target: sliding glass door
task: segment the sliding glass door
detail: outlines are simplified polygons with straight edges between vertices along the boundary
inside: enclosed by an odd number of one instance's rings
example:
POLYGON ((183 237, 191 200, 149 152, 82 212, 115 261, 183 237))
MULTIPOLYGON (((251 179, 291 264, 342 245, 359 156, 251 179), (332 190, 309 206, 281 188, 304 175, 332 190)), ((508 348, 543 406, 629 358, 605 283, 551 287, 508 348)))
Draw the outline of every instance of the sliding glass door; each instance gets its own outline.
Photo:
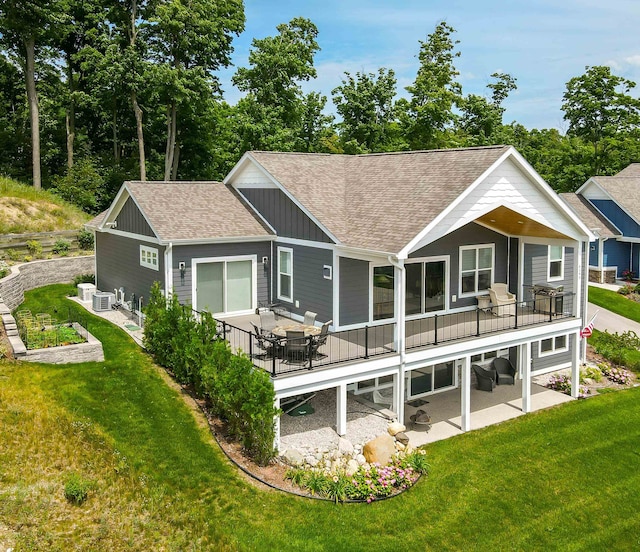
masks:
POLYGON ((418 262, 406 263, 406 292, 405 307, 407 316, 442 311, 446 309, 447 286, 447 260, 443 258, 418 262))
POLYGON ((224 260, 208 262, 195 262, 196 269, 195 288, 196 309, 200 311, 206 310, 212 313, 223 314, 249 312, 254 309, 254 272, 253 260, 224 260))
POLYGON ((445 389, 452 388, 456 386, 454 362, 446 362, 413 370, 408 374, 407 396, 407 400, 410 400, 437 392, 445 389))

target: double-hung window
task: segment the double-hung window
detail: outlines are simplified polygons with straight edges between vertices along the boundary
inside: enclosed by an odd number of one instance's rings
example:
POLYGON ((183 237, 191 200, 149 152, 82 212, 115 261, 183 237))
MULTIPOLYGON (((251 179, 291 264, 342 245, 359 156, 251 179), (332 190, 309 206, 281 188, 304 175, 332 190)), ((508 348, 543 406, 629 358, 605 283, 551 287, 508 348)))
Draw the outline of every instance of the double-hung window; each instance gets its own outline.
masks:
POLYGON ((483 245, 464 246, 460 247, 460 296, 471 296, 485 291, 493 284, 494 262, 494 244, 487 244, 483 245))
POLYGON ((564 279, 564 246, 558 246, 550 245, 548 248, 548 281, 560 280, 564 279))
POLYGON ((282 247, 278 247, 278 299, 284 300, 289 302, 293 302, 293 250, 290 248, 282 247))
POLYGON ((140 245, 140 264, 141 266, 155 270, 159 270, 158 261, 158 249, 140 245))

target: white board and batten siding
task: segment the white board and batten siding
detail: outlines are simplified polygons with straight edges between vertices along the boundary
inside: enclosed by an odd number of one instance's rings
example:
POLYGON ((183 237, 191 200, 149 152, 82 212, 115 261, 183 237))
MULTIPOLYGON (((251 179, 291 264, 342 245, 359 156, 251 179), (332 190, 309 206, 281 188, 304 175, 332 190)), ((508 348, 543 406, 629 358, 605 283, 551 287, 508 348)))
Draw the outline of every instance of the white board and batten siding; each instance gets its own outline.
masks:
POLYGON ((504 206, 572 238, 578 238, 577 229, 567 218, 566 214, 550 200, 549 196, 510 159, 506 159, 500 165, 461 200, 425 238, 420 246, 446 235, 452 231, 465 225, 499 206, 504 206))

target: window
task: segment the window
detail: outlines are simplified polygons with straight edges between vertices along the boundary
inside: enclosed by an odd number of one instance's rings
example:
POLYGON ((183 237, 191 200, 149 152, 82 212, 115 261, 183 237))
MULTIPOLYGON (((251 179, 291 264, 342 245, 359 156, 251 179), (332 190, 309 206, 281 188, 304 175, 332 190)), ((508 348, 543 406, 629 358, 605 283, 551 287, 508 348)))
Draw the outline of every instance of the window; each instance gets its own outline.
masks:
POLYGON ((158 261, 158 249, 144 246, 140 245, 140 265, 154 270, 159 270, 158 261))
POLYGON ((460 248, 460 296, 468 296, 477 294, 487 290, 493 284, 494 248, 494 244, 487 244, 489 245, 464 246, 460 248))
POLYGON ((500 350, 489 351, 471 356, 471 362, 483 365, 491 362, 494 358, 499 357, 509 357, 509 349, 498 349, 500 350))
POLYGON ((293 250, 290 248, 278 247, 278 299, 285 300, 291 302, 293 301, 293 250))
POLYGON ((379 266, 373 268, 373 290, 372 294, 373 310, 373 320, 378 320, 382 319, 393 318, 394 314, 394 270, 393 266, 379 266))
POLYGON ((562 335, 560 336, 556 336, 552 338, 544 339, 539 342, 539 356, 541 357, 562 352, 568 351, 568 342, 567 335, 562 335))
POLYGON ((445 310, 446 291, 447 263, 445 259, 406 264, 406 284, 405 305, 406 315, 412 315, 445 310))
POLYGON ((560 280, 564 279, 564 246, 554 246, 550 245, 548 249, 548 281, 560 280))

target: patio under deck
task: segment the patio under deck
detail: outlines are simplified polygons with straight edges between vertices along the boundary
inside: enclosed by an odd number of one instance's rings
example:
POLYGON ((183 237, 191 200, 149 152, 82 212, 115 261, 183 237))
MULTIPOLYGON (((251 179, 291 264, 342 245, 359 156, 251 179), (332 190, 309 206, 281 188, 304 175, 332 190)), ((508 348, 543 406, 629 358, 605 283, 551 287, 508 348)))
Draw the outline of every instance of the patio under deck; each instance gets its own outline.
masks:
MULTIPOLYGON (((461 419, 461 392, 459 388, 423 397, 425 403, 417 406, 405 403, 406 433, 413 447, 463 434, 460 428, 461 419), (432 419, 431 427, 415 425, 408 420, 419 409, 426 411, 432 419)), ((336 431, 336 391, 334 387, 319 392, 309 401, 315 411, 312 415, 294 418, 282 414, 280 425, 282 450, 289 448, 323 448, 329 450, 337 445, 339 437, 336 431)), ((502 422, 525 414, 522 410, 522 381, 517 379, 515 385, 500 385, 491 392, 477 390, 474 385, 471 390, 471 429, 475 430, 502 422)), ((348 392, 346 433, 344 437, 356 445, 386 432, 389 419, 393 414, 380 405, 375 405, 362 397, 348 392)), ((549 389, 539 384, 531 383, 531 412, 555 406, 573 400, 570 396, 549 389)))
MULTIPOLYGON (((396 354, 394 342, 394 323, 378 325, 329 333, 327 341, 319 350, 319 355, 311 359, 293 360, 270 355, 259 349, 251 323, 261 326, 259 315, 251 315, 231 317, 224 320, 226 335, 233 350, 241 349, 252 356, 255 365, 264 369, 276 377, 284 376, 311 369, 315 370, 390 354, 396 354)), ((443 343, 472 339, 481 336, 535 325, 552 324, 556 321, 572 318, 570 301, 565 300, 565 311, 557 313, 537 312, 531 304, 519 304, 512 315, 497 315, 490 309, 480 309, 416 319, 406 321, 406 351, 435 347, 443 343)), ((288 322, 289 318, 277 316, 277 321, 288 322)))

